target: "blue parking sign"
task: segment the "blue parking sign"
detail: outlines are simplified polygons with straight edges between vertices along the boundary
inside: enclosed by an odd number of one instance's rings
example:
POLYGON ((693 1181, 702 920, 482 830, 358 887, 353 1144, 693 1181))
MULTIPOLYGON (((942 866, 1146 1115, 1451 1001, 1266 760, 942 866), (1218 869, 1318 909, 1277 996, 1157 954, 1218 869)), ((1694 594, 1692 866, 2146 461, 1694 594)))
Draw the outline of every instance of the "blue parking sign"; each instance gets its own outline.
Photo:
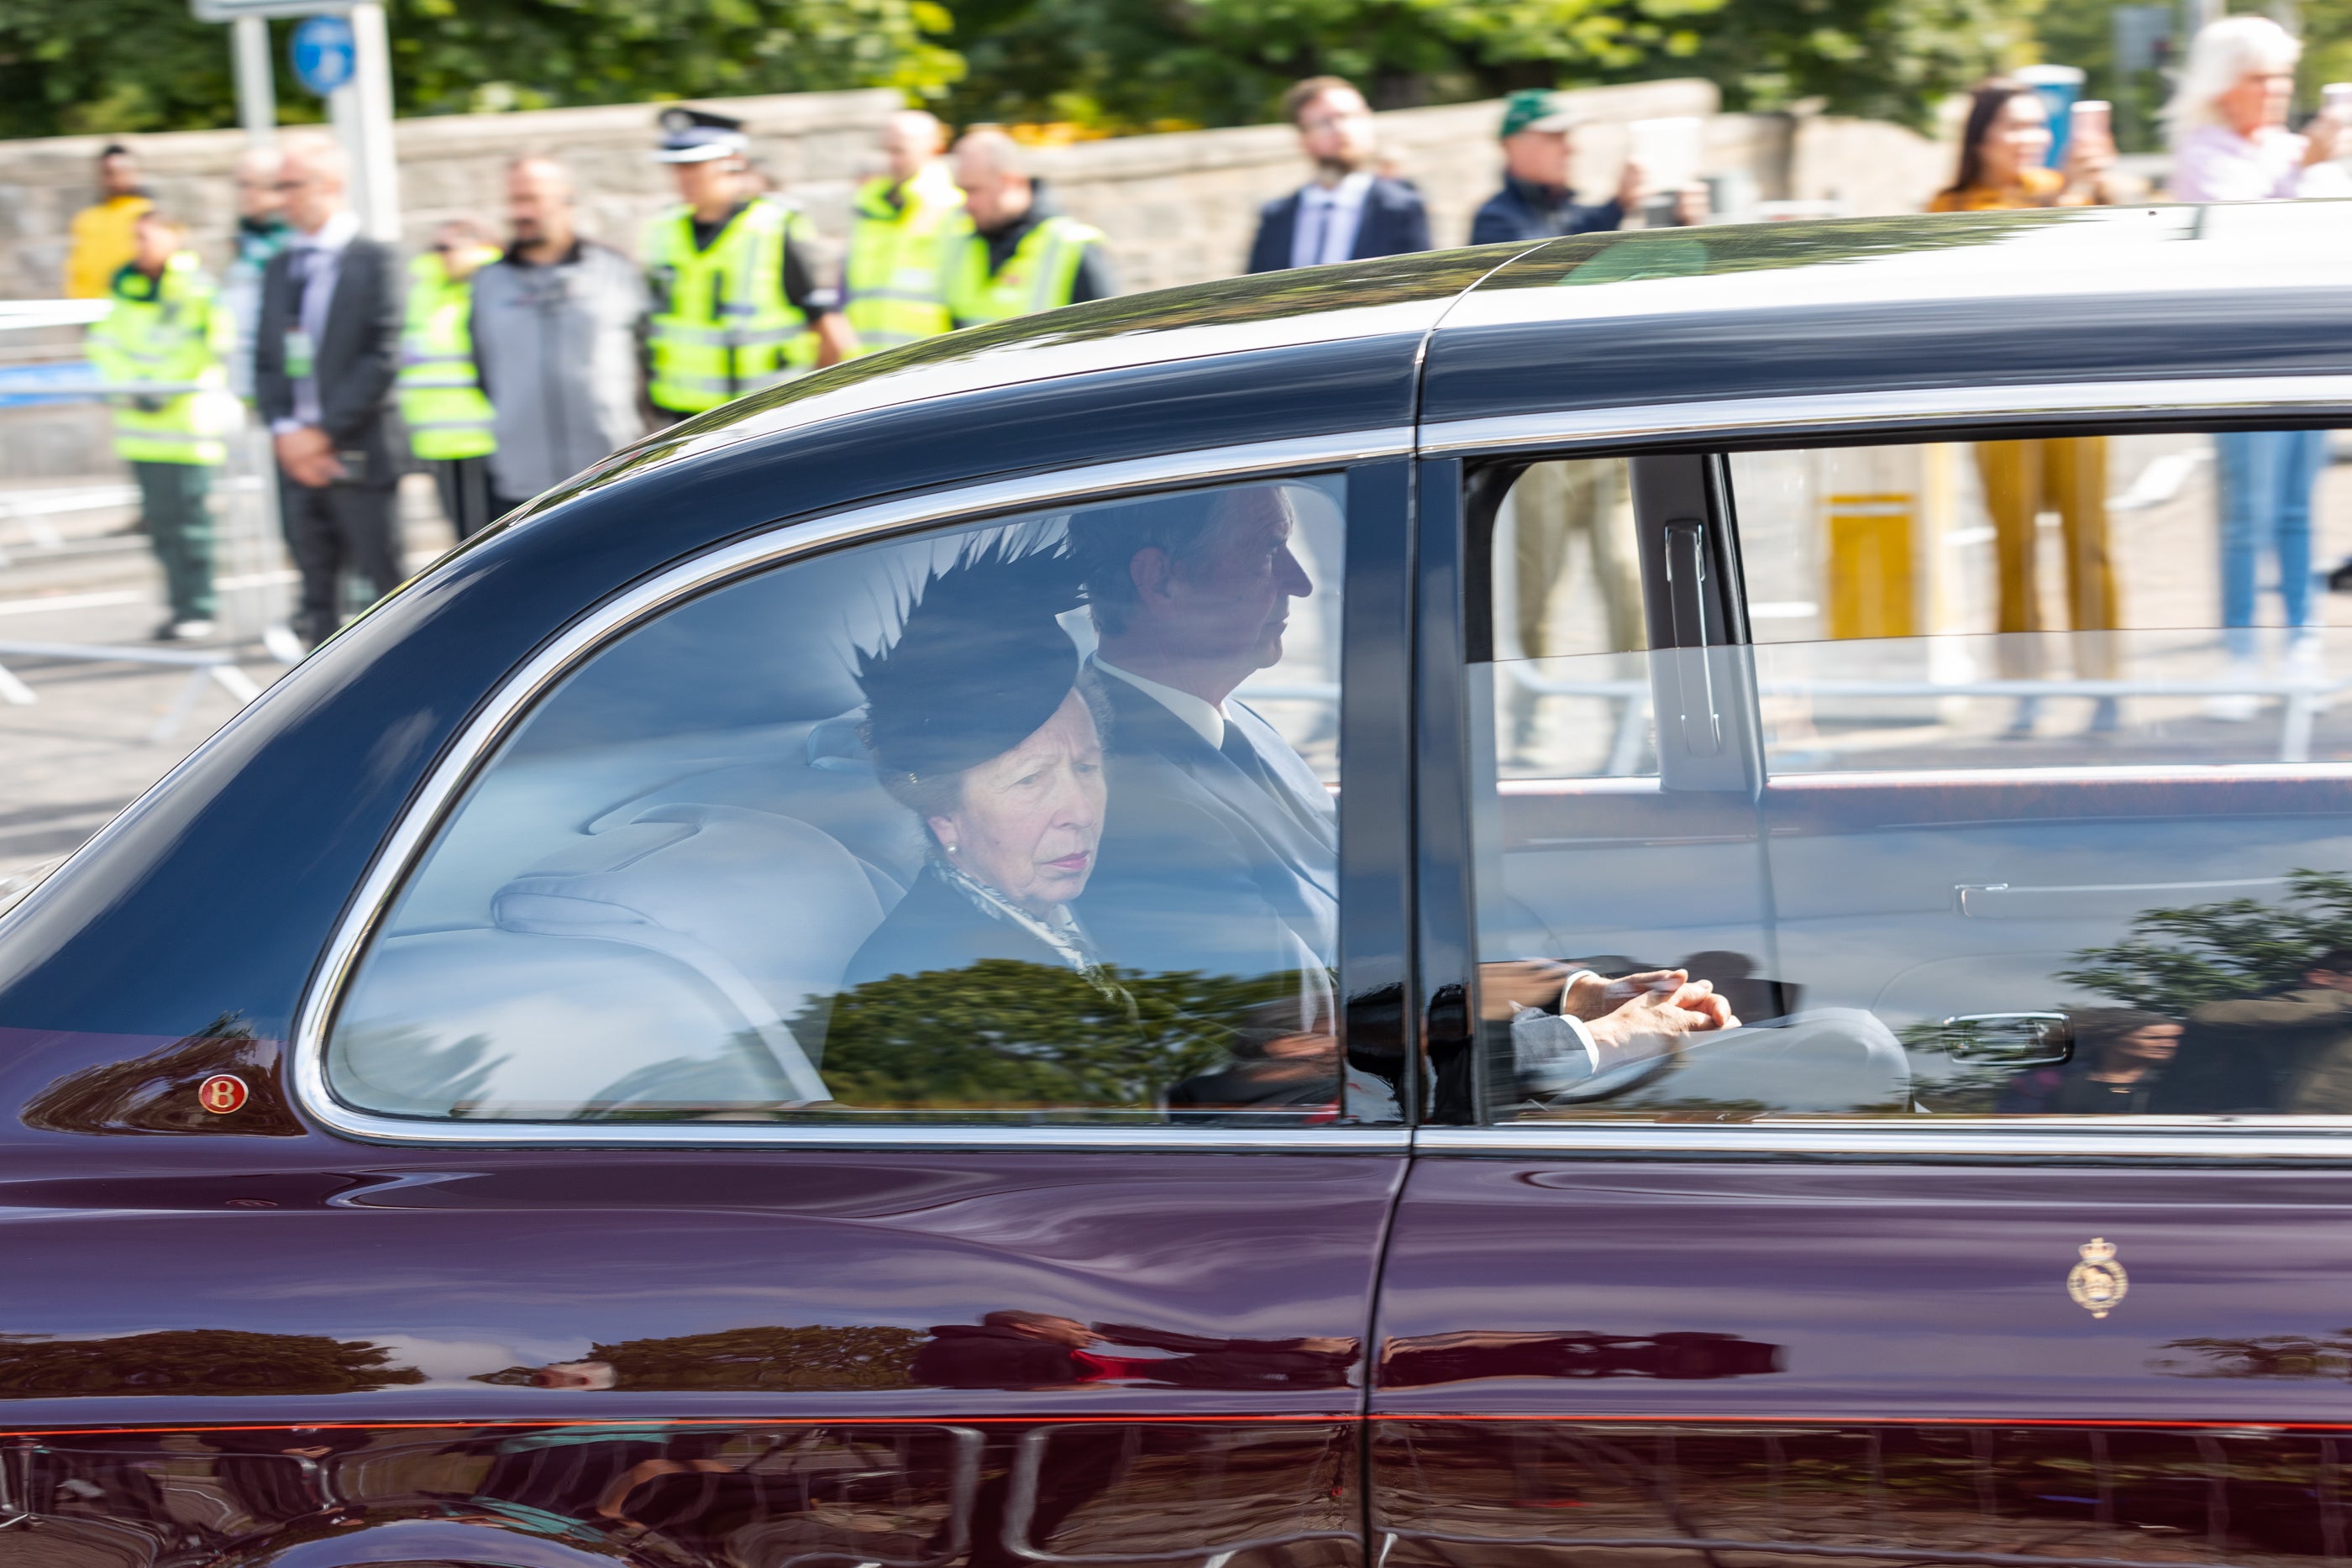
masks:
POLYGON ((349 82, 353 75, 355 56, 354 36, 347 20, 339 16, 321 15, 306 17, 294 31, 291 42, 291 62, 294 72, 303 88, 322 98, 349 82))

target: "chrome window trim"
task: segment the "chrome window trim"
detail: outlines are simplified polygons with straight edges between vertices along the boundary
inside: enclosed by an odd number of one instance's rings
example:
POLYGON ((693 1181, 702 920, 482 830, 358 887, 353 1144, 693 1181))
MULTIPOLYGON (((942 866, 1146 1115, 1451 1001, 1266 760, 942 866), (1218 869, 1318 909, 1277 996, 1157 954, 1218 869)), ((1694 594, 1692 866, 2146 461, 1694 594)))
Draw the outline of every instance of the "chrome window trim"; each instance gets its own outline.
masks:
MULTIPOLYGON (((1791 1116, 1733 1125, 1661 1122, 1524 1122, 1485 1126, 1423 1126, 1415 1132, 1415 1154, 1608 1157, 1832 1156, 1891 1158, 2081 1159, 2352 1162, 2352 1117, 1917 1118, 1843 1123, 1791 1116)), ((1657 437, 1786 434, 1792 437, 1836 430, 1894 429, 1939 419, 1978 425, 2011 420, 2282 410, 2302 416, 2338 415, 2352 425, 2352 375, 2200 378, 2121 382, 2043 383, 1698 401, 1434 423, 1422 427, 1423 456, 1593 444, 1657 437)), ((1783 782, 1835 789, 1852 776, 1818 773, 1783 782)))
POLYGON ((1910 1160, 1925 1156, 2007 1159, 2102 1157, 2126 1160, 2298 1160, 2352 1164, 2352 1117, 2054 1117, 1998 1121, 1987 1118, 1901 1119, 1890 1116, 1875 1122, 1837 1123, 1790 1116, 1730 1126, 1662 1123, 1517 1123, 1484 1126, 1423 1126, 1414 1134, 1415 1154, 1559 1156, 1854 1156, 1910 1160))
POLYGON ((348 982, 390 900, 485 759, 535 702, 589 656, 679 601, 734 578, 852 541, 880 538, 922 527, 1168 486, 1316 471, 1411 452, 1412 430, 1395 428, 1205 449, 1016 477, 879 502, 782 527, 701 553, 608 599, 569 625, 501 683, 437 761, 374 859, 337 925, 297 1013, 289 1085, 297 1106, 329 1132, 370 1143, 465 1146, 655 1145, 668 1146, 1036 1148, 1307 1153, 1407 1149, 1411 1135, 1405 1128, 1202 1128, 1053 1125, 893 1126, 799 1126, 711 1122, 668 1124, 486 1123, 390 1117, 360 1111, 335 1099, 325 1071, 327 1029, 348 982))
POLYGON ((1959 420, 1973 423, 2071 416, 2129 416, 2200 411, 2227 413, 2274 409, 2302 416, 2340 414, 2352 424, 2352 375, 2257 376, 1952 387, 1697 401, 1445 421, 1423 425, 1420 455, 1429 456, 1666 436, 1809 432, 1832 426, 1863 430, 1936 420, 1959 420))

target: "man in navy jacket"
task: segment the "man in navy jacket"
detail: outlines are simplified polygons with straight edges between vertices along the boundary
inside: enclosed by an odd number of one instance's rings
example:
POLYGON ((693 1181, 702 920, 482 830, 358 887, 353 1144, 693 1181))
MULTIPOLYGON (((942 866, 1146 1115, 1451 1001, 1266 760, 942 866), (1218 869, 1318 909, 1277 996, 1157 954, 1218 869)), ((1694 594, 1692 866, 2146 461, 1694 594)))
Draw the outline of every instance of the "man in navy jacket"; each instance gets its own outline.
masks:
POLYGON ((1314 182, 1264 206, 1246 269, 1252 273, 1418 252, 1432 248, 1428 218, 1421 195, 1410 183, 1373 173, 1374 120, 1365 99, 1349 83, 1337 77, 1317 77, 1297 83, 1285 95, 1284 107, 1317 171, 1314 182))
POLYGON ((1507 99, 1499 133, 1506 162, 1504 188, 1481 207, 1474 219, 1469 244, 1522 242, 1619 229, 1646 194, 1643 170, 1629 158, 1612 199, 1599 204, 1580 204, 1568 185, 1572 131, 1577 122, 1564 94, 1533 89, 1514 93, 1507 99))

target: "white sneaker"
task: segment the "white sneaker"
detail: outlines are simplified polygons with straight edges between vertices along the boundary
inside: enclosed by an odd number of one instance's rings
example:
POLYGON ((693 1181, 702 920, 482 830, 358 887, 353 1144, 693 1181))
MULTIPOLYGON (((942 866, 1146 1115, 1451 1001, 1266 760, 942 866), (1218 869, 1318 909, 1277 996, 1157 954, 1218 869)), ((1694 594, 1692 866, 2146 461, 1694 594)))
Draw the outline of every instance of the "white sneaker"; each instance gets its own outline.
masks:
POLYGON ((189 619, 173 622, 170 631, 171 638, 180 641, 193 641, 210 637, 215 633, 215 624, 212 620, 189 619))
MULTIPOLYGON (((2215 695, 2206 699, 2202 709, 2209 717, 2230 722, 2245 722, 2253 719, 2262 708, 2262 699, 2253 693, 2231 693, 2215 695)), ((2252 684, 2263 678, 2261 666, 2255 660, 2246 657, 2234 657, 2230 660, 2223 675, 2225 682, 2252 684)))

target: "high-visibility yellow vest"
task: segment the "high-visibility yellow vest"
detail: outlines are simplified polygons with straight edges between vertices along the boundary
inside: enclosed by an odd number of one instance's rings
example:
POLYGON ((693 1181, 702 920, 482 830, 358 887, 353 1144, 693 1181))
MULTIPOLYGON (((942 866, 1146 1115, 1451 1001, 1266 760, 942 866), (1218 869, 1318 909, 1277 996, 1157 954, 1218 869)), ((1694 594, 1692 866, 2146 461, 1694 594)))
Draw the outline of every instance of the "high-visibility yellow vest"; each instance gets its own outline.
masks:
POLYGON ((1101 231, 1065 214, 1047 217, 1024 236, 1003 266, 992 274, 989 271, 986 242, 965 219, 947 303, 956 323, 961 326, 1006 319, 1066 305, 1087 246, 1102 242, 1101 231))
POLYGON ((962 234, 963 196, 941 165, 933 162, 898 189, 899 205, 889 201, 894 183, 887 179, 869 180, 857 193, 845 272, 845 314, 864 353, 943 333, 954 327, 945 302, 949 271, 962 234))
POLYGON ((395 386, 399 409, 414 455, 420 459, 446 460, 482 456, 495 450, 492 405, 479 388, 470 334, 471 279, 451 279, 441 256, 420 256, 410 262, 411 279, 395 386))
POLYGON ((657 408, 691 413, 718 406, 737 396, 808 371, 815 362, 818 348, 809 319, 784 297, 782 277, 785 241, 809 235, 807 221, 797 210, 765 196, 748 203, 704 251, 694 247, 691 207, 681 205, 653 222, 640 251, 646 262, 651 296, 649 399, 657 408))
MULTIPOLYGON (((192 251, 173 256, 159 277, 151 278, 131 265, 114 275, 110 313, 89 329, 89 355, 101 381, 114 385, 226 387, 225 356, 235 345, 235 322, 192 251)), ((216 393, 186 390, 149 394, 133 392, 113 393, 116 455, 128 461, 219 465, 226 459, 226 400, 216 393)))

